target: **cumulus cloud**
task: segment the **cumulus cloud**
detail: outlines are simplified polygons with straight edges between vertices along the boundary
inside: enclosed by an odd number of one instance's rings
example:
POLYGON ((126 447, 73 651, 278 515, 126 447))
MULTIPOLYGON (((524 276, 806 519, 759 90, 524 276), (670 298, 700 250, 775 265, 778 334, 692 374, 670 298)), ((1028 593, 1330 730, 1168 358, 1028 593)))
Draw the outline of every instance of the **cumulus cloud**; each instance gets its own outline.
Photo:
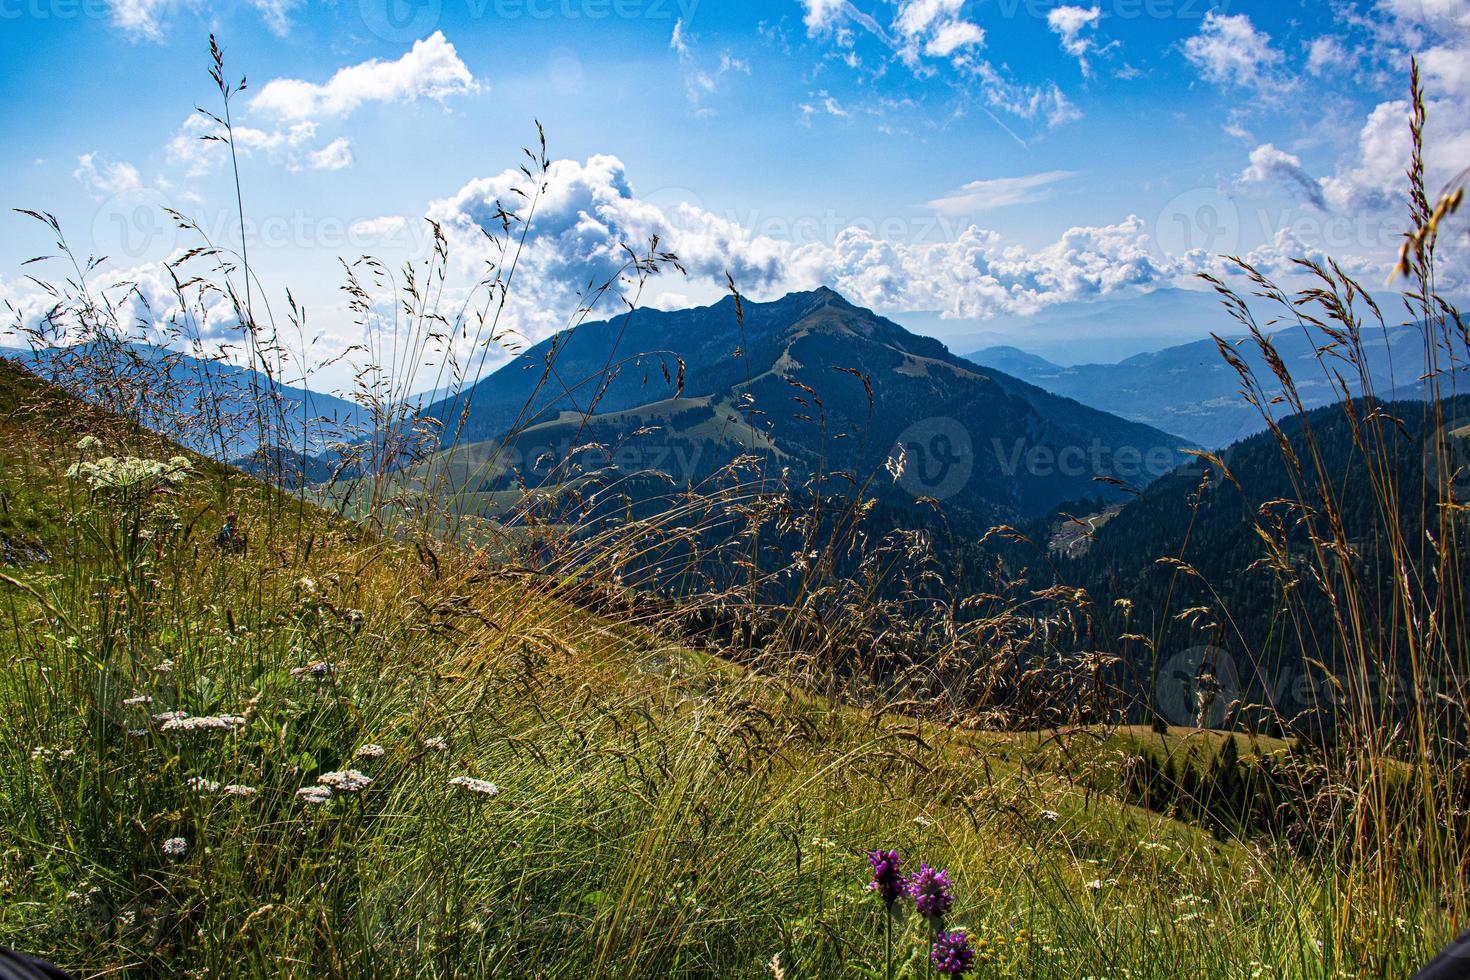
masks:
POLYGON ((1018 177, 1000 178, 973 181, 962 186, 958 193, 929 202, 929 207, 946 214, 965 215, 997 208, 1039 201, 1046 197, 1053 184, 1076 175, 1071 171, 1058 170, 1018 177))
MULTIPOLYGON (((334 141, 344 145, 333 148, 335 144, 315 149, 317 125, 305 120, 284 128, 264 129, 238 125, 232 130, 236 149, 241 156, 259 156, 268 162, 291 170, 324 169, 312 161, 320 159, 322 165, 334 163, 344 166, 351 163, 351 153, 344 140, 334 141)), ((187 175, 197 177, 208 173, 223 160, 227 151, 222 127, 209 118, 197 113, 187 117, 166 148, 170 162, 184 168, 187 175)))
MULTIPOLYGON (((311 170, 336 171, 352 165, 355 156, 348 138, 339 136, 322 145, 317 145, 319 123, 324 120, 347 115, 366 103, 403 103, 426 99, 443 102, 448 97, 482 91, 482 83, 475 79, 441 31, 433 33, 395 61, 370 60, 337 70, 326 83, 318 84, 295 79, 275 79, 265 84, 249 103, 250 119, 233 127, 235 149, 245 155, 256 155, 292 171, 311 170)), ((224 157, 223 128, 209 117, 197 113, 188 117, 166 147, 170 161, 183 167, 189 176, 200 176, 212 170, 224 157)))
POLYGON ((319 150, 309 152, 306 156, 306 166, 313 170, 336 171, 350 166, 354 158, 350 143, 346 138, 339 137, 319 150))
POLYGON ((1245 14, 1225 15, 1212 11, 1206 15, 1198 34, 1184 41, 1184 53, 1206 80, 1219 85, 1249 88, 1258 88, 1271 81, 1282 60, 1282 54, 1272 47, 1270 36, 1256 29, 1249 16, 1245 14))
POLYGON ((1250 164, 1240 175, 1240 182, 1247 184, 1286 184, 1300 192, 1306 201, 1321 210, 1327 209, 1322 185, 1305 170, 1299 157, 1281 150, 1268 142, 1257 147, 1250 155, 1250 164))
MULTIPOLYGON (((690 203, 655 204, 637 195, 620 159, 601 154, 584 160, 556 160, 550 167, 525 249, 519 256, 517 277, 523 289, 508 320, 529 340, 538 340, 564 324, 556 312, 574 309, 581 297, 567 284, 605 281, 626 259, 623 242, 637 250, 657 235, 661 248, 675 253, 689 274, 666 293, 655 290, 646 297, 662 306, 717 295, 727 269, 745 293, 760 299, 826 284, 879 311, 931 310, 958 317, 981 318, 1004 312, 1032 313, 1049 305, 1162 285, 1199 268, 1207 256, 1160 257, 1143 221, 1135 216, 1113 225, 1072 228, 1046 248, 1028 250, 979 225, 943 229, 940 240, 897 240, 883 237, 875 227, 848 223, 829 239, 802 244, 756 232, 735 217, 717 214, 690 203)), ((441 223, 466 271, 482 266, 495 248, 483 233, 501 234, 500 208, 512 209, 536 188, 517 170, 467 183, 457 194, 429 205, 427 216, 441 223)), ((972 186, 961 191, 996 207, 1003 198, 1017 200, 1066 175, 1048 174, 972 186)))
POLYGON ((77 169, 73 171, 73 176, 87 186, 95 196, 108 197, 140 190, 143 184, 139 171, 133 166, 125 162, 99 162, 94 152, 79 156, 77 169))
POLYGON ((1348 65, 1352 59, 1339 37, 1330 35, 1325 35, 1314 39, 1308 46, 1308 70, 1316 75, 1348 65))
POLYGON ((267 83, 251 100, 250 109, 287 121, 299 121, 346 115, 367 102, 412 102, 423 98, 441 102, 450 96, 472 94, 482 90, 483 84, 476 80, 442 32, 438 30, 428 38, 415 42, 411 49, 396 61, 370 60, 338 70, 327 82, 319 84, 296 79, 275 79, 267 83))
POLYGON ((948 58, 963 49, 984 46, 985 32, 977 25, 960 16, 965 0, 901 0, 894 25, 900 40, 900 55, 912 64, 917 63, 920 50, 931 57, 948 58))

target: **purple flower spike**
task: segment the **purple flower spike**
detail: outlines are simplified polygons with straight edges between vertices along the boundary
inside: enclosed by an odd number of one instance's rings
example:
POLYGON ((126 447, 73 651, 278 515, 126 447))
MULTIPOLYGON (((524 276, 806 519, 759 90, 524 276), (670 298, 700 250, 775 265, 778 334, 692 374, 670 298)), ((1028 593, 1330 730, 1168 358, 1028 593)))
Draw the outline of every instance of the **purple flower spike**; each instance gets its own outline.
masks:
POLYGON ((918 912, 927 917, 937 919, 947 914, 953 905, 954 899, 950 889, 950 883, 945 869, 937 871, 922 863, 920 870, 909 878, 908 891, 915 901, 918 912))
POLYGON ((966 934, 962 929, 950 932, 940 933, 931 951, 930 958, 938 973, 958 977, 969 971, 975 957, 975 952, 971 947, 966 934))
POLYGON ((868 886, 869 890, 877 892, 884 902, 891 905, 906 890, 902 877, 898 852, 891 850, 876 850, 867 853, 872 869, 872 880, 868 886))

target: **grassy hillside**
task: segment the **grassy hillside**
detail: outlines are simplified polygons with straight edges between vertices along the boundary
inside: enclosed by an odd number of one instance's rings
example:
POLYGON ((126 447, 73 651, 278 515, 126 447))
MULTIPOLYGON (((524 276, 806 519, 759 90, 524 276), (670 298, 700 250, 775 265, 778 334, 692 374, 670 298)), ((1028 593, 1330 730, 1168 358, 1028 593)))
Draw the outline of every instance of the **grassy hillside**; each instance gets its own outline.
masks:
MULTIPOLYGON (((685 645, 656 622, 584 601, 581 588, 493 567, 483 555, 375 537, 211 462, 167 463, 179 450, 0 364, 0 484, 13 526, 52 557, 0 571, 0 944, 43 954, 84 975, 647 977, 884 976, 884 905, 868 890, 868 848, 898 848, 909 867, 947 868, 957 899, 947 923, 966 928, 979 951, 978 975, 1020 977, 1401 976, 1450 930, 1437 895, 1340 873, 1265 840, 1240 841, 1108 795, 1140 740, 1187 747, 1199 735, 1093 731, 987 734, 938 726, 904 713, 839 705, 777 673, 752 674, 685 645), (250 547, 241 555, 211 545, 223 511, 237 510, 250 547), (129 485, 106 456, 161 460, 161 471, 129 485)), ((893 924, 894 976, 931 976, 928 926, 911 909, 893 924)), ((1284 743, 1245 743, 1244 754, 1288 752, 1284 743)))

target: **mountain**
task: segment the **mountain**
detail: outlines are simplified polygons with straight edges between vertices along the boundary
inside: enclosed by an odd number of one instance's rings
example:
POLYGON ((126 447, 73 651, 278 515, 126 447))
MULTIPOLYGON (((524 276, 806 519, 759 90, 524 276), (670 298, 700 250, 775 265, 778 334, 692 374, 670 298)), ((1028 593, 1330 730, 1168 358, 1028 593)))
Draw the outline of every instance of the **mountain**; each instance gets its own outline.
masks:
POLYGON ((972 350, 993 346, 1016 346, 1066 366, 1082 362, 1112 362, 1142 351, 1153 351, 1207 337, 1226 318, 1214 291, 1162 287, 1143 294, 1089 299, 1056 304, 1028 314, 1002 313, 986 319, 948 318, 933 312, 905 312, 895 317, 911 330, 943 339, 954 350, 972 350))
POLYGON ((733 296, 705 308, 676 311, 638 310, 617 319, 580 326, 538 345, 465 392, 431 406, 426 413, 441 423, 445 445, 454 444, 453 492, 489 496, 544 477, 565 481, 572 456, 578 473, 614 470, 626 476, 657 471, 679 486, 697 485, 742 453, 755 451, 800 481, 822 473, 827 493, 842 493, 878 474, 870 490, 887 501, 913 505, 920 498, 934 498, 978 524, 1040 516, 1063 502, 1082 498, 1121 499, 1125 491, 1099 477, 1142 486, 1174 467, 1187 440, 1083 405, 1001 372, 983 369, 956 356, 937 340, 917 335, 825 288, 738 308, 733 296), (884 463, 898 456, 905 464, 895 484, 884 463))
MULTIPOLYGON (((1202 446, 1219 448, 1260 431, 1264 426, 1258 411, 1241 397, 1241 381, 1211 338, 1134 356, 1118 362, 1062 366, 1010 346, 990 347, 967 355, 971 362, 1016 376, 1045 389, 1117 415, 1174 433, 1202 446)), ((1382 333, 1364 330, 1363 343, 1377 395, 1400 398, 1417 390, 1423 358, 1423 335, 1414 327, 1400 326, 1382 333)), ((1310 409, 1336 402, 1340 397, 1317 352, 1331 340, 1319 331, 1296 328, 1273 333, 1272 340, 1295 381, 1305 407, 1310 409)), ((1280 391, 1256 344, 1245 337, 1230 341, 1241 358, 1254 369, 1271 396, 1280 391)), ((1355 370, 1343 360, 1335 366, 1345 377, 1356 377, 1355 370)))
POLYGON ((190 449, 223 461, 247 461, 261 451, 260 416, 269 418, 268 440, 316 455, 326 452, 332 441, 355 438, 371 415, 355 403, 333 395, 281 383, 260 372, 216 358, 202 358, 160 346, 143 343, 89 343, 66 347, 0 350, 0 356, 15 361, 72 394, 133 418, 138 423, 176 439, 190 449))

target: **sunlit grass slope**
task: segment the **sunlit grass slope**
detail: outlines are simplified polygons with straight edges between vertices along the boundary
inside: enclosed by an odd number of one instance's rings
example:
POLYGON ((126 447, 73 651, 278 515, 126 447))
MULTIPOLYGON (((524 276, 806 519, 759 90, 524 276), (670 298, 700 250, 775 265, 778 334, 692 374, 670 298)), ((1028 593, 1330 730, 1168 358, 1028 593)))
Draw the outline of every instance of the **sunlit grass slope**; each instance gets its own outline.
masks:
MULTIPOLYGON (((958 899, 947 925, 966 927, 980 951, 977 975, 1023 977, 1400 976, 1429 949, 1433 900, 1391 919, 1363 911, 1330 874, 1268 845, 1242 844, 1103 794, 1140 732, 988 735, 937 728, 902 714, 841 706, 671 642, 651 625, 572 603, 563 584, 495 569, 482 555, 375 537, 213 463, 172 461, 178 449, 63 397, 0 361, 0 532, 51 556, 0 570, 0 943, 44 955, 83 975, 640 977, 883 976, 885 908, 866 887, 869 848, 897 848, 908 864, 947 868, 958 899), (213 545, 224 513, 235 510, 249 545, 242 554, 213 545)), ((931 977, 929 924, 899 904, 893 974, 931 977)))

